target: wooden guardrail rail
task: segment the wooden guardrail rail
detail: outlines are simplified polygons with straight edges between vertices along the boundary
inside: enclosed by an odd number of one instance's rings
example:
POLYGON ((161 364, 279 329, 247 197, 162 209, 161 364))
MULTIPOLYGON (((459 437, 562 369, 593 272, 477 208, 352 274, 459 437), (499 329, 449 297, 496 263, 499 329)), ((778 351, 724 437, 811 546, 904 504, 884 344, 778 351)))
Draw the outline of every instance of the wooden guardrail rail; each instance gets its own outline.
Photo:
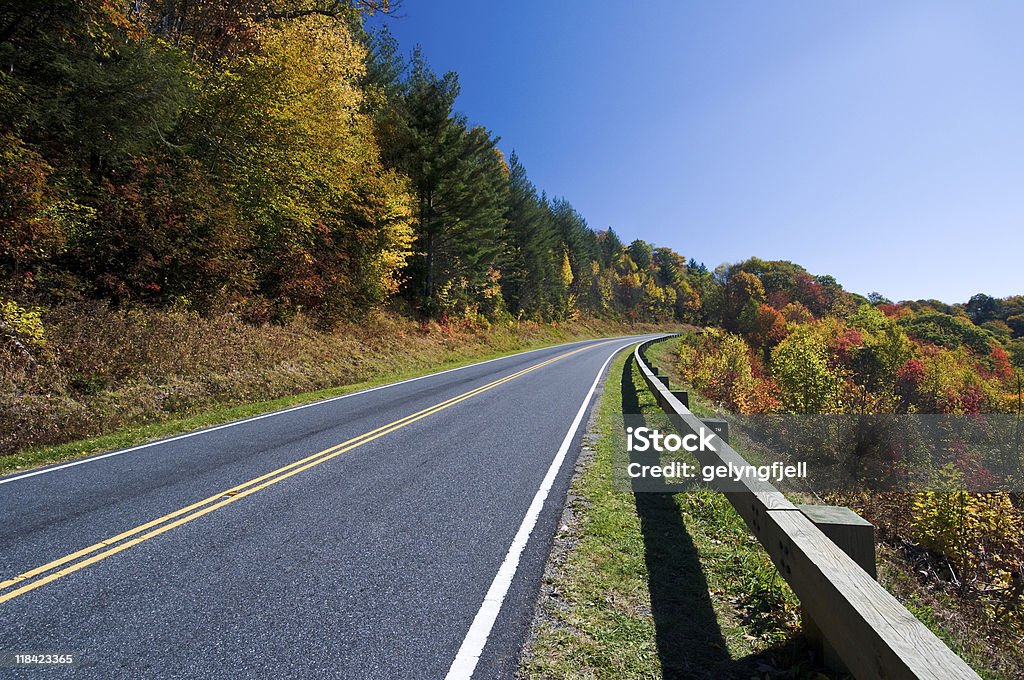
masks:
MULTIPOLYGON (((880 678, 893 679, 914 678, 944 680, 979 677, 970 667, 830 539, 774 486, 761 480, 744 478, 739 487, 725 494, 767 552, 824 639, 852 675, 858 679, 880 678)), ((636 366, 661 407, 680 430, 697 433, 703 424, 671 391, 663 378, 656 376, 643 357, 643 350, 658 339, 639 344, 633 352, 636 366)), ((741 456, 719 437, 712 439, 715 450, 695 453, 701 465, 749 465, 741 456)))

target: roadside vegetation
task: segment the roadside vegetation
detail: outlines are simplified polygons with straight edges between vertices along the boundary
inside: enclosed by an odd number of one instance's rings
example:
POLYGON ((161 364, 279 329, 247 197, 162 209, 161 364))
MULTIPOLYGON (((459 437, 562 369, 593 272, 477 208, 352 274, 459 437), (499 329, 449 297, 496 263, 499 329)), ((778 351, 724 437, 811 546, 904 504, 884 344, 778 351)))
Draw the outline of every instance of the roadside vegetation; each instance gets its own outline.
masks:
MULTIPOLYGON (((681 255, 640 241, 624 245, 612 229, 593 230, 566 198, 550 196, 532 183, 520 158, 502 153, 492 132, 457 112, 458 74, 435 74, 420 49, 404 55, 386 28, 370 29, 367 16, 392 11, 399 2, 287 0, 181 3, 57 0, 0 7, 0 446, 1 470, 76 453, 69 448, 42 454, 40 448, 145 425, 145 433, 81 446, 77 453, 191 426, 197 420, 168 424, 206 411, 350 385, 564 339, 620 333, 644 323, 673 324, 692 312, 694 296, 681 255)), ((238 414, 234 411, 205 415, 203 423, 238 414)))
MULTIPOLYGON (((724 496, 708 491, 674 494, 628 494, 614 488, 611 463, 617 415, 626 412, 656 413, 660 412, 638 376, 623 372, 628 357, 620 357, 613 365, 593 419, 542 585, 532 633, 524 651, 519 675, 531 678, 698 677, 823 677, 831 673, 818 667, 800 632, 798 601, 724 496)), ((828 497, 825 502, 849 505, 876 523, 878 580, 984 678, 1016 678, 1024 665, 1011 611, 993 605, 1013 592, 973 593, 949 577, 953 562, 912 535, 892 533, 895 520, 879 520, 873 513, 905 513, 924 507, 906 494, 884 494, 877 498, 849 495, 828 497)), ((681 338, 654 345, 648 353, 653 362, 667 372, 675 384, 687 384, 697 366, 743 367, 742 360, 715 354, 701 361, 687 352, 707 331, 691 331, 681 338)), ((706 399, 691 383, 690 406, 699 416, 728 415, 724 404, 706 399)), ((737 354, 755 363, 759 357, 742 338, 711 331, 710 338, 735 337, 745 349, 737 354)), ((949 513, 947 522, 964 521, 962 515, 949 513)))
POLYGON ((629 370, 628 354, 614 361, 589 430, 542 586, 532 633, 524 651, 519 675, 530 678, 685 678, 822 677, 799 633, 797 601, 768 557, 723 495, 705 490, 684 494, 626 493, 612 486, 613 432, 618 414, 624 412, 656 413, 658 409, 637 375, 629 370))
POLYGON ((188 309, 203 315, 232 314, 250 324, 286 323, 299 315, 327 330, 385 307, 419 319, 564 321, 589 316, 650 323, 678 320, 693 302, 682 257, 667 248, 623 244, 612 229, 593 230, 567 200, 535 187, 515 152, 504 155, 491 131, 457 112, 458 73, 434 74, 421 49, 404 55, 386 28, 372 29, 365 18, 397 7, 398 2, 290 0, 185 3, 59 0, 0 7, 0 336, 31 354, 31 316, 36 310, 100 299, 118 308, 188 309))
POLYGON ((381 313, 362 323, 341 325, 328 334, 299 318, 287 324, 249 325, 229 316, 207 318, 191 312, 123 311, 95 305, 88 314, 61 308, 45 318, 46 343, 31 363, 9 353, 0 364, 0 381, 5 386, 0 423, 0 473, 138 443, 151 439, 517 351, 580 339, 643 332, 654 327, 593 320, 546 324, 523 322, 494 325, 417 322, 381 313))
MULTIPOLYGON (((1014 391, 1021 374, 991 358, 1000 356, 998 344, 987 338, 972 351, 955 341, 940 346, 906 332, 898 319, 917 318, 911 310, 888 315, 885 311, 865 306, 846 318, 807 319, 787 322, 767 351, 748 335, 709 329, 662 344, 660 366, 665 366, 675 382, 691 388, 690 403, 701 415, 740 413, 959 413, 1014 412, 1014 391)), ((851 507, 875 525, 879 582, 985 678, 1016 678, 1024 664, 1020 642, 1024 633, 1024 604, 1021 600, 1024 554, 1021 549, 1024 515, 1019 494, 1000 492, 983 493, 964 490, 968 478, 974 483, 986 472, 967 452, 943 473, 948 491, 828 492, 822 501, 851 507)), ((967 317, 957 321, 962 330, 972 327, 967 317)), ((892 470, 899 470, 899 458, 892 461, 892 470)))

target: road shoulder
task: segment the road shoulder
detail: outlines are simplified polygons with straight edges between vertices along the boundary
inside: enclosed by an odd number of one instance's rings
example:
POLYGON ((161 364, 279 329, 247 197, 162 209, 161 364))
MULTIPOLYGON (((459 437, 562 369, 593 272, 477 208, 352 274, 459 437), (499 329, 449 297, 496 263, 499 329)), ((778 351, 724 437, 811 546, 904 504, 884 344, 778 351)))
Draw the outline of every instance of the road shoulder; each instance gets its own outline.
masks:
POLYGON ((725 499, 711 495, 629 494, 614 490, 611 481, 611 439, 607 434, 628 401, 635 400, 641 411, 655 407, 634 382, 627 353, 613 362, 597 407, 593 410, 564 509, 545 570, 531 629, 521 656, 520 678, 620 677, 760 677, 784 672, 789 677, 816 677, 818 672, 795 630, 795 600, 783 588, 769 560, 725 499))

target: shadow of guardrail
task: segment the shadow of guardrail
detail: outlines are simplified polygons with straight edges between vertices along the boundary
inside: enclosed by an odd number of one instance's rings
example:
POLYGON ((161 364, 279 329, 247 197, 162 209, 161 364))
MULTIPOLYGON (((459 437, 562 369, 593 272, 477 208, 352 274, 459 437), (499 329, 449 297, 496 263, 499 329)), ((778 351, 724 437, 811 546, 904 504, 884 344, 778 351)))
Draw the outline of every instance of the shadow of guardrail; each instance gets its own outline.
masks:
MULTIPOLYGON (((644 543, 652 616, 655 625, 657 650, 663 677, 675 679, 717 679, 761 677, 765 669, 778 669, 780 659, 789 666, 793 660, 804 662, 812 676, 822 669, 811 669, 809 648, 800 636, 757 653, 738 658, 732 657, 718 621, 705 572, 674 493, 644 492, 633 493, 644 543)), ((636 367, 631 356, 624 366, 620 388, 624 413, 639 414, 641 410, 639 396, 634 383, 636 367)))

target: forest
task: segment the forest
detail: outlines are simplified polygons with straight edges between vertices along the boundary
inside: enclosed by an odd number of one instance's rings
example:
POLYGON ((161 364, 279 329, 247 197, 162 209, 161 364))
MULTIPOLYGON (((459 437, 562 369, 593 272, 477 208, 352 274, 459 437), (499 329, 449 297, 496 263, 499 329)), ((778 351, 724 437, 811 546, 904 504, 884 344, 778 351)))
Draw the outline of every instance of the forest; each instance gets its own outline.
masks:
POLYGON ((5 406, 21 408, 32 393, 71 400, 123 388, 151 363, 136 346, 154 327, 198 329, 229 336, 225 328, 309 328, 324 334, 386 314, 430 327, 491 328, 498 325, 601 319, 616 323, 680 323, 717 327, 741 336, 751 349, 751 367, 735 366, 709 390, 740 410, 869 408, 949 412, 1015 409, 1024 352, 1024 296, 999 299, 980 294, 957 306, 933 300, 894 303, 877 294, 865 297, 846 291, 832 276, 811 274, 797 264, 754 259, 713 269, 640 239, 624 244, 612 228, 593 229, 567 199, 550 196, 531 182, 522 159, 499 151, 494 133, 457 113, 458 74, 434 74, 420 49, 404 56, 385 27, 368 31, 368 16, 390 9, 383 1, 263 0, 122 3, 114 0, 37 0, 0 8, 0 328, 5 406), (826 378, 788 377, 779 367, 830 351, 826 378), (108 345, 86 342, 90 323, 107 330, 108 345), (108 367, 89 355, 113 356, 108 367), (854 363, 832 372, 838 360, 854 363))
POLYGON ((212 408, 278 399, 527 346, 600 334, 621 334, 621 324, 668 322, 695 314, 700 305, 682 256, 638 241, 625 246, 611 229, 593 230, 569 201, 536 188, 516 154, 502 155, 495 134, 458 113, 459 77, 433 72, 420 49, 404 55, 385 27, 369 31, 369 16, 394 9, 388 2, 372 0, 214 0, 124 3, 114 0, 29 0, 0 6, 0 411, 0 457, 201 413, 212 408))
POLYGON ((230 312, 251 323, 284 322, 301 313, 325 329, 384 305, 418 317, 559 320, 583 314, 656 321, 682 316, 695 303, 680 256, 639 242, 625 249, 612 230, 594 231, 568 201, 537 190, 516 154, 504 158, 492 133, 454 111, 459 85, 457 73, 434 74, 420 50, 404 57, 386 29, 364 31, 365 14, 382 8, 373 3, 282 1, 121 3, 110 0, 66 0, 9 5, 0 12, 0 276, 6 333, 11 333, 17 309, 96 299, 124 306, 189 309, 201 314, 230 312))
POLYGON ((28 350, 33 340, 32 317, 43 309, 97 300, 113 308, 185 309, 204 316, 229 313, 250 324, 284 323, 301 314, 325 329, 384 307, 416 318, 555 321, 585 316, 652 322, 682 321, 746 334, 765 352, 776 343, 785 323, 826 316, 847 317, 868 302, 918 340, 955 350, 962 346, 999 364, 1024 362, 1024 298, 993 299, 980 293, 963 306, 927 301, 901 303, 847 293, 832 276, 813 276, 795 264, 752 260, 712 271, 672 250, 637 240, 624 245, 612 228, 593 230, 567 199, 549 196, 534 186, 518 156, 503 157, 494 134, 457 113, 458 74, 435 75, 419 49, 404 57, 386 28, 366 31, 366 15, 389 9, 386 2, 301 0, 118 3, 113 0, 62 0, 18 3, 0 11, 0 296, 4 334, 28 350))

